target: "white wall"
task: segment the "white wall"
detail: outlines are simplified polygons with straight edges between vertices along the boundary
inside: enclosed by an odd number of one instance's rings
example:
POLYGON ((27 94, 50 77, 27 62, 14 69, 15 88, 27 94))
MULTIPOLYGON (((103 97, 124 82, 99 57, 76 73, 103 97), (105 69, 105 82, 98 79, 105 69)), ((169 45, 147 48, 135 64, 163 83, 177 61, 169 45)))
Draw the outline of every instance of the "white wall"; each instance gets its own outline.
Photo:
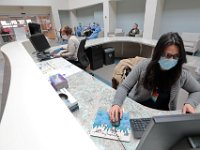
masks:
POLYGON ((68 9, 69 7, 68 0, 0 0, 0 5, 9 6, 50 6, 61 9, 68 9))
POLYGON ((75 9, 79 8, 86 7, 98 4, 103 3, 104 0, 69 0, 68 5, 69 3, 69 8, 71 9, 75 9))
POLYGON ((115 1, 110 1, 109 4, 109 16, 108 14, 109 20, 109 32, 114 32, 116 27, 117 17, 117 2, 115 1))
POLYGON ((117 20, 116 27, 121 28, 127 33, 129 32, 135 22, 138 23, 140 29, 143 30, 144 18, 145 8, 145 4, 146 0, 125 0, 117 2, 117 17, 116 22, 117 20))
POLYGON ((41 6, 43 7, 37 6, 38 7, 28 6, 24 7, 18 6, 0 6, 0 14, 2 15, 6 14, 7 15, 21 15, 22 11, 23 12, 27 14, 50 14, 51 12, 51 8, 46 6, 41 6))
POLYGON ((187 32, 200 32, 200 0, 165 0, 165 2, 163 14, 162 18, 161 25, 160 35, 167 32, 171 31, 180 32, 178 33, 187 32))
POLYGON ((59 13, 60 22, 62 27, 67 25, 71 25, 70 20, 70 18, 69 11, 65 10, 60 10, 59 13))
POLYGON ((93 7, 85 7, 87 8, 83 8, 76 10, 77 20, 79 22, 83 24, 81 25, 85 25, 83 26, 90 24, 88 23, 92 23, 94 20, 94 11, 93 7))
POLYGON ((94 21, 100 24, 100 25, 102 28, 104 24, 103 21, 103 4, 99 4, 95 6, 93 7, 95 7, 94 10, 94 21))
POLYGON ((103 24, 103 6, 102 4, 98 4, 98 5, 87 7, 76 10, 77 21, 81 23, 83 24, 81 25, 89 25, 89 23, 91 23, 95 22, 99 23, 102 28, 103 24))
POLYGON ((77 15, 77 11, 75 10, 71 10, 69 11, 70 17, 70 26, 72 27, 76 27, 74 26, 78 25, 77 15))

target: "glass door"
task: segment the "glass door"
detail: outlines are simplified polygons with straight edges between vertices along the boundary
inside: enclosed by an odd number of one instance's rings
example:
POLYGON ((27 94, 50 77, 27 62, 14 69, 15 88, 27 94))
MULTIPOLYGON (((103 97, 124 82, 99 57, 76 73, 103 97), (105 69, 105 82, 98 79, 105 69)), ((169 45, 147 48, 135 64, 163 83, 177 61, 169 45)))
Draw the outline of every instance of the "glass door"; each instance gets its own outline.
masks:
POLYGON ((0 39, 1 45, 5 44, 6 43, 14 41, 16 39, 15 37, 15 33, 14 33, 12 24, 9 16, 0 16, 0 39))
POLYGON ((28 27, 28 23, 32 23, 31 22, 40 24, 42 33, 50 39, 55 39, 56 37, 56 35, 54 30, 52 27, 52 23, 50 17, 50 15, 46 14, 48 15, 16 15, 18 16, 12 15, 0 15, 0 44, 3 45, 3 44, 17 40, 23 40, 30 36, 30 32, 28 27))

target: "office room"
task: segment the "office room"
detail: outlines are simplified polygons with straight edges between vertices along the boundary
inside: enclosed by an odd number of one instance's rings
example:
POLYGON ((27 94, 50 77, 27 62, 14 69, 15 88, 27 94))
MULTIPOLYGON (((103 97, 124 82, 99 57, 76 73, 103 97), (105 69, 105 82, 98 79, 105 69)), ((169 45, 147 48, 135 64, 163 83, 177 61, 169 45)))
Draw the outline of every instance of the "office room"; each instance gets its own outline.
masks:
POLYGON ((200 148, 200 36, 200 0, 194 0, 74 0, 28 0, 24 1, 14 0, 0 0, 0 150, 59 150, 74 149, 93 150, 97 149, 106 150, 188 150, 200 148))

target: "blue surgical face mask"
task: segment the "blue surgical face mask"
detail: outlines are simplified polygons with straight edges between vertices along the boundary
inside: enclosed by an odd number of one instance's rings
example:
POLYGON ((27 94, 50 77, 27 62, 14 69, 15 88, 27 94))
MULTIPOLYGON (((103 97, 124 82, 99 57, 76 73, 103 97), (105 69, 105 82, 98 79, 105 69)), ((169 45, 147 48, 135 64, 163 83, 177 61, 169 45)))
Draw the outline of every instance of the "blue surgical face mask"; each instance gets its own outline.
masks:
POLYGON ((177 59, 170 58, 170 59, 163 57, 162 56, 158 62, 162 70, 169 70, 177 65, 178 61, 177 59))
POLYGON ((70 38, 66 35, 62 35, 62 37, 64 40, 68 40, 70 38))

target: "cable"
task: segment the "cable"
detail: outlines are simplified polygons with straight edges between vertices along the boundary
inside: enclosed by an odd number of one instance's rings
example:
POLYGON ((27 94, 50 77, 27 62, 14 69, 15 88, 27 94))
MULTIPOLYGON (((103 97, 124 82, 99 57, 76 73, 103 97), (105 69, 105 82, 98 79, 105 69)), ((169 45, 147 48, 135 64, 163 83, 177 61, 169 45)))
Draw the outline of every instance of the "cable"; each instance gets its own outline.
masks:
POLYGON ((125 150, 126 150, 126 149, 123 143, 120 139, 119 135, 117 134, 117 130, 115 128, 115 132, 114 132, 116 136, 117 137, 119 142, 120 142, 124 149, 125 150))

